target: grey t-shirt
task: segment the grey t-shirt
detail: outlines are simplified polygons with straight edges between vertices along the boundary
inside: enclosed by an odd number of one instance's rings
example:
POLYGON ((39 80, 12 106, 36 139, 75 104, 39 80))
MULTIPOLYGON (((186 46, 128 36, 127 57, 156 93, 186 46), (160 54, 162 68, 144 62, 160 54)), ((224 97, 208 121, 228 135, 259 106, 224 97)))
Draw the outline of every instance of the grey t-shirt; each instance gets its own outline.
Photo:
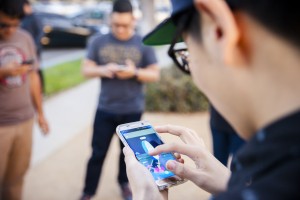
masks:
MULTIPOLYGON (((104 65, 110 62, 120 64, 125 64, 125 60, 128 59, 132 60, 138 68, 144 68, 157 62, 153 49, 142 44, 142 37, 135 35, 127 41, 121 41, 117 39, 110 33, 109 34, 100 36, 94 36, 89 43, 88 48, 87 59, 93 60, 98 65, 104 65)), ((101 85, 101 90, 99 100, 98 108, 116 114, 127 114, 141 112, 144 110, 144 97, 143 84, 134 78, 123 80, 116 78, 111 79, 107 78, 102 78, 101 85)))
MULTIPOLYGON (((30 92, 29 82, 27 74, 19 76, 14 76, 6 77, 0 80, 0 126, 5 125, 11 125, 16 124, 29 119, 33 117, 34 113, 34 109, 30 92)), ((33 41, 30 35, 26 32, 20 29, 11 37, 7 40, 0 40, 0 68, 5 67, 7 63, 14 62, 20 63, 27 60, 34 59, 35 61, 34 68, 38 68, 38 65, 36 57, 36 53, 33 41)))

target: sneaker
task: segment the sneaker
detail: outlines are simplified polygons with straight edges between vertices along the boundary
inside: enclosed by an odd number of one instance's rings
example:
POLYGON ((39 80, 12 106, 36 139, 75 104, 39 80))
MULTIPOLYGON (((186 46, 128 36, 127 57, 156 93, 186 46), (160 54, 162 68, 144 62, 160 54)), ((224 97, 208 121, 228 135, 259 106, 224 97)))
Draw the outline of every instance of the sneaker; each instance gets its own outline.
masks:
POLYGON ((92 196, 85 194, 84 193, 80 199, 81 200, 91 200, 92 196))
POLYGON ((123 183, 122 185, 121 183, 122 196, 124 200, 132 200, 132 194, 131 189, 129 183, 123 183))

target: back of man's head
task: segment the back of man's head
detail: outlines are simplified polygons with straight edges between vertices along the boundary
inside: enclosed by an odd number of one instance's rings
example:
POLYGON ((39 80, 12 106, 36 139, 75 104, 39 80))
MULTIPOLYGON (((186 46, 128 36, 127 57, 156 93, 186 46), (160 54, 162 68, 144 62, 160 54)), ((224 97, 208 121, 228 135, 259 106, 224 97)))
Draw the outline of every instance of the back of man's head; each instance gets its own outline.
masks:
POLYGON ((300 1, 294 0, 287 0, 283 1, 277 0, 226 0, 231 8, 234 10, 244 11, 261 24, 271 31, 285 38, 290 41, 295 45, 300 46, 300 14, 299 10, 300 6, 300 1))
POLYGON ((24 0, 0 0, 0 12, 1 12, 6 15, 12 18, 16 18, 20 19, 24 17, 23 4, 24 6, 24 0))
MULTIPOLYGON (((250 16, 257 22, 263 26, 271 32, 284 38, 295 46, 300 47, 300 13, 298 9, 300 8, 300 1, 290 0, 283 1, 275 0, 226 0, 226 1, 233 12, 245 12, 250 16)), ((195 23, 191 23, 190 29, 197 33, 197 27, 195 27, 195 23)))
POLYGON ((125 13, 132 13, 133 11, 132 5, 129 0, 116 0, 113 5, 113 7, 112 12, 125 13))

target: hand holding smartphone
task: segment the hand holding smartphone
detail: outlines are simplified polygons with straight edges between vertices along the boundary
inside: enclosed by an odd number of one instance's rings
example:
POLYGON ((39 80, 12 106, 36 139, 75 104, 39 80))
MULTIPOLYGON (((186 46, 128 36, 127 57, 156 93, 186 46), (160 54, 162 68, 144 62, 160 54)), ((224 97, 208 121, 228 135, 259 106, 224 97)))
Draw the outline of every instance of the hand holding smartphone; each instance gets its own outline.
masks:
POLYGON ((186 181, 185 180, 177 176, 166 168, 166 164, 168 160, 176 160, 175 156, 171 153, 163 153, 159 155, 153 156, 149 155, 148 152, 153 149, 157 146, 163 144, 163 143, 160 137, 155 131, 151 124, 146 121, 139 121, 126 124, 122 124, 117 127, 116 131, 124 145, 129 146, 133 151, 138 161, 142 164, 149 170, 152 175, 154 179, 156 184, 161 191, 172 186, 180 184, 186 181))
POLYGON ((127 66, 125 65, 118 65, 118 71, 122 71, 126 70, 127 66))

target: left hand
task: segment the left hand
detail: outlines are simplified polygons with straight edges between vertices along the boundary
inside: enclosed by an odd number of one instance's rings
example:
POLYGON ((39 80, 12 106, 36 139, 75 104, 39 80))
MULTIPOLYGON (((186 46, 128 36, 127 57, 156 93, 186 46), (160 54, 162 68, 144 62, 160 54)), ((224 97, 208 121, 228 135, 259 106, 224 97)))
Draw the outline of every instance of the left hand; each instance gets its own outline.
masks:
POLYGON ((136 67, 133 61, 132 61, 128 59, 128 60, 125 61, 126 67, 125 67, 121 70, 116 70, 115 73, 116 77, 120 79, 129 79, 134 77, 136 72, 136 67))
POLYGON ((38 118, 38 122, 39 126, 45 136, 46 135, 49 133, 49 126, 47 121, 44 116, 45 115, 39 115, 38 118))
POLYGON ((130 148, 125 146, 123 150, 125 157, 126 168, 127 174, 132 191, 133 197, 134 200, 140 200, 138 199, 149 200, 166 200, 168 195, 168 191, 167 190, 161 191, 160 192, 151 174, 147 169, 147 168, 137 161, 133 152, 130 148))

